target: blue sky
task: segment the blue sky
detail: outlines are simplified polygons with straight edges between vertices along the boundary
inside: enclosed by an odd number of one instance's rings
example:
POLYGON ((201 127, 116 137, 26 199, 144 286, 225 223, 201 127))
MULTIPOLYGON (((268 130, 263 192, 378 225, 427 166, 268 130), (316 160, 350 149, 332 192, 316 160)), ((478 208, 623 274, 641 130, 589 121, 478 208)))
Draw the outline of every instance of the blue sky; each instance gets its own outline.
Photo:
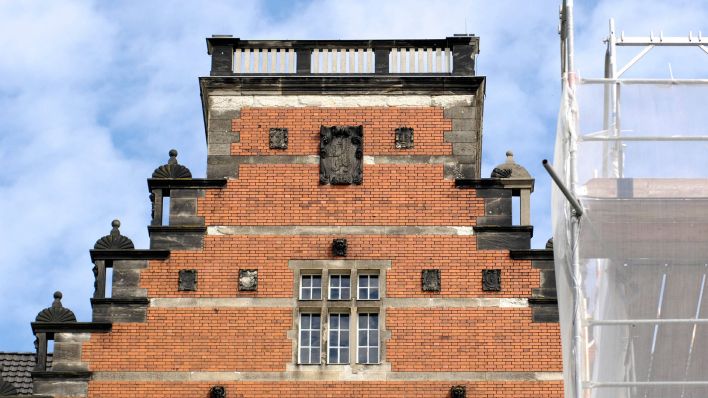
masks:
MULTIPOLYGON (((88 251, 97 239, 109 232, 111 219, 121 218, 123 233, 132 238, 138 248, 148 247, 147 226, 150 209, 145 180, 155 167, 166 162, 169 148, 178 148, 180 162, 189 166, 195 176, 205 176, 206 151, 197 77, 208 74, 209 64, 204 38, 217 33, 252 39, 287 39, 441 38, 466 31, 482 37, 477 72, 488 77, 484 120, 483 175, 488 175, 494 165, 502 162, 507 148, 537 179, 531 218, 536 227, 534 245, 540 248, 550 235, 549 180, 539 164, 542 158, 551 158, 559 98, 558 0, 528 1, 419 1, 413 0, 303 1, 64 1, 0 0, 0 169, 0 272, 0 351, 32 350, 33 337, 29 325, 38 311, 50 304, 54 290, 64 291, 64 305, 74 310, 80 320, 90 320, 90 299, 94 288, 88 251)), ((618 29, 640 35, 662 30, 668 35, 685 35, 690 30, 708 32, 708 0, 681 1, 637 0, 576 1, 577 54, 580 71, 587 76, 600 76, 608 18, 615 16, 618 29)), ((675 77, 708 70, 708 64, 698 56, 672 64, 675 77)), ((660 56, 646 64, 661 75, 667 63, 660 56)))

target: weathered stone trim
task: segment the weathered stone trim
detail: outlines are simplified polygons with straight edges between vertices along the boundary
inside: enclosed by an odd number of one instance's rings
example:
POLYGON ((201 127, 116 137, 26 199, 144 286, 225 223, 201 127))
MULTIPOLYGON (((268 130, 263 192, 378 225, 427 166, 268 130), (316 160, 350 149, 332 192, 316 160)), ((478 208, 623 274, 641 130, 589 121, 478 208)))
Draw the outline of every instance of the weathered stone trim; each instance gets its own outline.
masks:
MULTIPOLYGON (((421 155, 373 155, 363 157, 363 162, 365 165, 386 164, 451 164, 457 161, 455 157, 451 156, 421 155)), ((252 156, 234 155, 235 161, 240 164, 319 164, 321 158, 317 155, 254 155, 252 156)))
POLYGON ((472 236, 474 232, 473 227, 461 226, 315 226, 294 225, 290 226, 211 226, 207 227, 207 235, 215 236, 226 235, 273 235, 277 236, 290 235, 441 235, 464 236, 472 236))
MULTIPOLYGON (((529 307, 528 299, 524 298, 384 298, 376 302, 377 305, 393 308, 520 308, 529 307)), ((207 307, 234 308, 291 308, 296 305, 297 300, 293 298, 151 298, 149 307, 156 308, 203 308, 207 307)), ((339 269, 334 266, 329 269, 339 269)), ((314 268, 304 266, 302 268, 314 268)), ((318 300, 315 304, 321 304, 318 300)))
POLYGON ((235 95, 225 90, 214 90, 209 92, 209 98, 210 112, 218 112, 231 111, 245 107, 385 107, 436 107, 473 106, 474 95, 344 95, 235 95))
POLYGON ((395 372, 391 372, 380 368, 370 372, 365 368, 353 371, 352 367, 345 365, 330 365, 331 369, 314 371, 304 370, 280 372, 211 372, 207 371, 157 372, 93 372, 92 381, 154 381, 187 382, 270 381, 274 382, 281 381, 454 381, 477 382, 508 381, 526 381, 530 382, 547 381, 563 381, 563 372, 395 372))
POLYGON ((290 308, 295 304, 295 300, 291 298, 152 298, 150 301, 150 307, 157 308, 193 308, 214 307, 229 308, 227 307, 238 308, 290 308))

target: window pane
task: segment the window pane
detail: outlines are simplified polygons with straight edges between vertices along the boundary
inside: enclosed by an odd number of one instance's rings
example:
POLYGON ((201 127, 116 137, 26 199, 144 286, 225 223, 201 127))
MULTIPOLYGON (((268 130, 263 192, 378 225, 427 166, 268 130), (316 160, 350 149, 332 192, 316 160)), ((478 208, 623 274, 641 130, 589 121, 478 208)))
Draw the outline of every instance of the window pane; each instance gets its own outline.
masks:
POLYGON ((358 298, 364 300, 368 299, 367 290, 368 289, 360 287, 359 289, 358 298))
POLYGON ((368 314, 359 314, 359 326, 358 324, 359 329, 364 329, 368 328, 368 314))
POLYGON ((367 361, 367 349, 365 348, 359 348, 358 351, 358 361, 356 362, 362 363, 366 363, 367 361))
POLYGON ((321 299, 321 288, 317 287, 319 288, 313 288, 312 291, 312 299, 315 300, 321 299))
POLYGON ((302 287, 310 287, 311 285, 311 277, 309 276, 303 276, 302 279, 302 287))
POLYGON ((332 363, 337 363, 339 362, 338 351, 336 348, 330 348, 329 351, 329 362, 332 363))
POLYGON ((349 315, 347 314, 341 314, 339 318, 340 324, 342 329, 349 329, 349 315))
POLYGON ((310 340, 311 346, 315 347, 319 347, 320 343, 320 332, 318 331, 313 331, 311 334, 311 338, 310 340))
POLYGON ((370 346, 378 346, 378 331, 376 330, 370 330, 368 336, 369 340, 368 342, 370 346))
POLYGON ((319 275, 313 275, 312 278, 312 286, 315 287, 321 287, 321 276, 319 275))
POLYGON ((332 276, 330 280, 330 283, 331 287, 339 287, 340 285, 340 277, 338 276, 332 276))
POLYGON ((338 315, 331 315, 330 318, 330 328, 333 329, 337 329, 339 326, 339 319, 340 319, 338 315))
POLYGON ((319 363, 320 361, 320 348, 318 347, 312 349, 311 359, 311 363, 319 363))
POLYGON ((309 355, 309 350, 305 348, 300 348, 300 363, 310 363, 308 353, 309 355))
POLYGON ((378 348, 370 348, 369 351, 368 363, 377 363, 378 361, 378 348))
POLYGON ((368 287, 368 275, 362 275, 360 276, 359 277, 359 288, 364 287, 364 288, 368 287))
POLYGON ((341 280, 340 285, 342 287, 349 287, 350 285, 350 277, 348 276, 341 276, 341 280))
POLYGON ((311 328, 315 329, 319 329, 320 327, 320 315, 318 314, 312 314, 311 317, 311 328))
POLYGON ((367 332, 365 331, 360 330, 358 333, 358 343, 359 347, 368 345, 367 344, 367 332))
POLYGON ((337 332, 331 332, 330 335, 330 345, 333 346, 339 346, 339 333, 337 332))
POLYGON ((373 287, 375 288, 371 288, 369 292, 369 296, 368 299, 375 300, 379 299, 379 294, 378 287, 373 287))
POLYGON ((310 300, 311 298, 311 290, 309 289, 303 289, 301 293, 301 299, 306 300, 310 300))
POLYGON ((350 288, 348 287, 343 287, 345 288, 341 288, 340 295, 339 299, 346 300, 350 299, 350 288))
POLYGON ((375 314, 369 314, 369 329, 377 329, 378 327, 378 314, 374 313, 375 314))
POLYGON ((301 314, 300 321, 300 325, 301 329, 308 329, 310 325, 310 318, 309 314, 301 314))
POLYGON ((349 345, 349 334, 347 329, 346 331, 342 332, 340 336, 341 337, 341 341, 340 345, 344 347, 348 347, 349 345))
POLYGON ((369 278, 369 286, 372 287, 378 287, 379 283, 378 282, 378 275, 370 275, 369 278))
POLYGON ((340 361, 343 363, 348 363, 349 361, 349 349, 347 348, 345 348, 340 350, 340 361))
POLYGON ((310 332, 308 331, 301 331, 301 342, 303 345, 307 345, 310 340, 310 332))

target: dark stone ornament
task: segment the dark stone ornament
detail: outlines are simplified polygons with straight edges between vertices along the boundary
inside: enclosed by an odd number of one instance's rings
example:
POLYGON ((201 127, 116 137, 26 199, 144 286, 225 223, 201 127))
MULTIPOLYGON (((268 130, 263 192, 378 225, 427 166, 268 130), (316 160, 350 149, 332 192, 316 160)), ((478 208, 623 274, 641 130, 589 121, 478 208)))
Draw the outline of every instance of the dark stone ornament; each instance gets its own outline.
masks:
POLYGON ((347 240, 345 239, 334 239, 332 245, 332 252, 334 256, 342 257, 346 257, 347 253, 347 240))
POLYGON ((63 307, 61 301, 62 293, 58 291, 54 293, 54 300, 51 307, 46 308, 38 313, 35 320, 37 322, 68 323, 77 321, 73 311, 63 307))
POLYGON ((422 271, 422 290, 432 292, 439 292, 441 289, 441 277, 439 269, 428 269, 422 271))
POLYGON ((159 179, 186 178, 192 178, 192 174, 188 168, 184 166, 179 164, 176 158, 178 154, 177 150, 173 149, 169 151, 169 159, 167 164, 161 166, 155 169, 152 175, 152 178, 159 179))
POLYGON ((545 246, 546 249, 548 249, 552 250, 553 248, 553 238, 551 237, 547 242, 545 246))
POLYGON ((332 126, 331 127, 321 126, 320 133, 320 184, 340 185, 361 184, 363 180, 363 126, 332 126))
POLYGON ((226 391, 225 387, 221 386, 213 386, 210 390, 210 398, 226 398, 226 391))
POLYGON ((397 149, 409 149, 414 147, 413 140, 413 132, 414 132, 413 128, 405 127, 400 127, 395 130, 395 145, 397 149))
POLYGON ((239 291, 256 291, 258 284, 258 270, 249 270, 239 269, 239 291))
MULTIPOLYGON (((0 378, 0 396, 13 396, 18 395, 18 391, 14 385, 0 378)), ((0 375, 2 371, 2 370, 1 366, 0 369, 0 375)))
POLYGON ((491 178, 509 178, 512 173, 512 169, 494 168, 491 174, 491 178))
POLYGON ((482 271, 483 287, 483 291, 501 291, 501 269, 486 269, 482 271))
POLYGON ((466 387, 462 385, 458 385, 452 387, 450 392, 451 398, 466 398, 466 387))
POLYGON ((270 143, 269 145, 270 149, 288 149, 288 128, 270 128, 270 143))
POLYGON ((107 235, 97 240, 94 246, 94 249, 103 250, 127 250, 134 249, 134 245, 132 241, 128 238, 120 234, 119 228, 121 224, 119 220, 112 220, 112 229, 109 235, 107 235))
POLYGON ((182 269, 184 270, 179 270, 178 289, 180 291, 197 291, 197 270, 191 269, 182 269))

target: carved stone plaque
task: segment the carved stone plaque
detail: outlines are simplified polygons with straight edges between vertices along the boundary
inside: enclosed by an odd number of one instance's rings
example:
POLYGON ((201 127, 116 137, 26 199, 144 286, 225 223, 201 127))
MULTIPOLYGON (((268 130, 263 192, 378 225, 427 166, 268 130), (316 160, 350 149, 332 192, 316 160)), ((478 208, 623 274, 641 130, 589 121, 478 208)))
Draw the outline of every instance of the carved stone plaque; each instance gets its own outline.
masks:
POLYGON ((347 254, 347 240, 345 239, 334 239, 333 242, 332 247, 332 251, 334 256, 345 257, 347 254))
POLYGON ((241 269, 239 272, 239 291, 256 291, 258 283, 258 270, 245 270, 241 269))
POLYGON ((179 272, 178 291, 197 291, 197 270, 191 269, 189 270, 180 270, 179 272))
POLYGON ((226 398, 226 391, 225 387, 221 386, 213 386, 210 390, 210 398, 226 398))
POLYGON ((320 133, 320 183, 325 184, 340 185, 361 184, 363 180, 363 126, 330 126, 332 127, 321 126, 320 133))
POLYGON ((483 284, 483 291, 501 291, 501 269, 486 269, 482 270, 483 284))
POLYGON ((466 387, 462 385, 452 386, 450 396, 451 394, 451 398, 466 398, 466 387))
POLYGON ((441 290, 441 286, 440 269, 428 269, 422 271, 422 291, 438 292, 441 290))
POLYGON ((288 128, 270 128, 270 149, 288 149, 288 128))
POLYGON ((396 148, 401 149, 409 149, 414 147, 413 142, 413 128, 405 127, 400 127, 395 130, 395 144, 396 148))

